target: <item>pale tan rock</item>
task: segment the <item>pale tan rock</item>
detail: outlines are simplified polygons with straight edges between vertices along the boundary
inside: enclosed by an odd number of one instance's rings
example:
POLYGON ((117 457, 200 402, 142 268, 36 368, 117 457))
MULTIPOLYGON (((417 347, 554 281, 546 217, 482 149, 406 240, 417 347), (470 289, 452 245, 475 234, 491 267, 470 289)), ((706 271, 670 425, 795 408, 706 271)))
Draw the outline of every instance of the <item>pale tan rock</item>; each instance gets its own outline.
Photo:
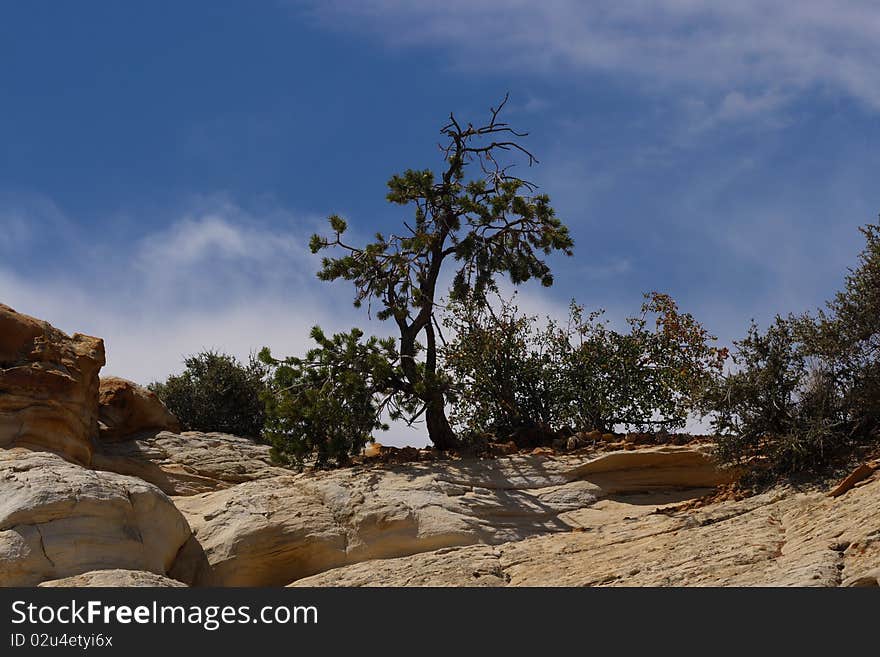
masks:
POLYGON ((705 454, 690 448, 662 448, 618 455, 549 457, 532 455, 490 460, 467 460, 428 464, 415 463, 377 468, 355 468, 308 475, 288 475, 244 483, 226 490, 175 499, 192 527, 198 546, 187 552, 186 565, 176 570, 177 576, 194 584, 229 585, 278 585, 345 564, 410 555, 448 547, 520 541, 530 536, 569 531, 571 526, 559 514, 589 506, 609 494, 685 486, 710 486, 730 479, 730 474, 712 467, 705 454), (613 479, 614 467, 620 474, 620 482, 613 479))
POLYGON ((500 552, 492 546, 475 545, 461 548, 447 548, 400 558, 372 560, 330 570, 320 574, 304 578, 292 583, 290 587, 321 587, 334 586, 357 587, 416 587, 421 586, 444 587, 497 587, 506 585, 506 580, 499 560, 500 552))
POLYGON ((737 473, 732 470, 719 468, 713 461, 707 450, 683 446, 662 446, 638 450, 610 452, 589 460, 567 472, 567 479, 589 480, 610 494, 619 491, 631 492, 674 487, 688 488, 711 487, 735 481, 737 473))
POLYGON ((132 587, 187 587, 183 583, 151 572, 119 569, 92 571, 78 575, 60 579, 46 581, 39 584, 38 587, 67 588, 132 587))
POLYGON ((326 505, 293 477, 277 477, 270 479, 244 483, 229 489, 176 499, 176 503, 193 527, 194 539, 183 552, 173 571, 174 577, 195 585, 250 586, 277 585, 345 563, 346 534, 326 505))
POLYGON ((165 406, 155 393, 130 381, 117 377, 101 377, 98 394, 99 407, 100 437, 102 441, 110 441, 123 440, 136 434, 164 431, 180 432, 180 425, 177 419, 165 406))
POLYGON ((104 345, 101 339, 78 334, 68 336, 47 323, 17 312, 0 303, 0 448, 25 447, 30 449, 52 451, 81 464, 89 464, 92 452, 92 440, 97 432, 97 403, 98 373, 104 362, 104 345))
POLYGON ((169 495, 182 496, 223 489, 235 484, 287 473, 288 471, 272 464, 269 447, 244 438, 218 433, 184 432, 180 434, 162 432, 120 442, 102 444, 93 457, 92 468, 138 477, 155 485, 169 495))
POLYGON ((95 472, 66 461, 54 454, 17 449, 0 450, 0 586, 25 586, 95 570, 118 568, 149 571, 160 574, 167 573, 181 547, 188 539, 190 531, 186 521, 167 496, 155 487, 140 480, 111 473, 95 472))
POLYGON ((560 516, 575 530, 537 536, 488 548, 480 546, 346 566, 297 581, 294 586, 372 586, 387 582, 400 585, 427 586, 460 585, 469 563, 478 558, 483 571, 495 575, 482 581, 494 586, 880 586, 880 526, 877 521, 880 504, 880 480, 873 480, 834 500, 819 491, 803 493, 781 488, 740 501, 729 501, 680 512, 667 505, 688 494, 684 491, 618 495, 560 516), (672 509, 666 513, 655 513, 656 508, 672 509), (423 566, 432 564, 418 576, 413 577, 423 566))

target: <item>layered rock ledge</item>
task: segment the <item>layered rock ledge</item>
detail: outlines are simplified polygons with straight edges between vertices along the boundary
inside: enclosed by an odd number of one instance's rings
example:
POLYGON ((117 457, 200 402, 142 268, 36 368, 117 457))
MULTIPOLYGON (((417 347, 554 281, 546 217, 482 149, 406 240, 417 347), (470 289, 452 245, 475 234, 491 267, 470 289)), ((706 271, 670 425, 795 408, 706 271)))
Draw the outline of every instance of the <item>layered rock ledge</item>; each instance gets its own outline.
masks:
POLYGON ((515 456, 493 460, 466 460, 424 464, 355 468, 322 473, 276 476, 240 484, 224 490, 174 499, 193 529, 193 539, 177 561, 172 576, 195 585, 234 586, 279 585, 342 565, 404 556, 475 544, 494 545, 522 541, 530 537, 569 532, 575 526, 565 515, 621 493, 687 489, 692 497, 731 480, 732 473, 717 469, 703 451, 689 447, 664 447, 651 449, 578 456, 515 456))
POLYGON ((775 586, 880 586, 880 478, 874 477, 837 500, 820 491, 803 493, 781 488, 739 501, 720 502, 697 509, 676 510, 678 500, 689 495, 688 491, 613 496, 559 516, 571 529, 493 546, 481 545, 433 551, 406 557, 348 565, 295 581, 291 586, 775 586))

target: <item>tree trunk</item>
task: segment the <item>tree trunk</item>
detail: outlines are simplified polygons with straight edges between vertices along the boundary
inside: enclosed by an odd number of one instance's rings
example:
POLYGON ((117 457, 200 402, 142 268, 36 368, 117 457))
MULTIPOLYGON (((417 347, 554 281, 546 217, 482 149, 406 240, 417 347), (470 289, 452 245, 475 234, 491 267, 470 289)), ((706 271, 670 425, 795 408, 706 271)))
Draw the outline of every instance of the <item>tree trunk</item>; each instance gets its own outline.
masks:
POLYGON ((426 412, 426 421, 429 437, 435 448, 442 450, 450 449, 458 446, 458 440, 449 423, 445 413, 445 409, 442 395, 429 402, 426 412))
POLYGON ((437 348, 434 327, 429 316, 425 329, 427 341, 424 380, 427 396, 426 422, 430 440, 437 449, 444 450, 458 446, 458 440, 449 423, 445 413, 445 396, 439 388, 436 374, 437 368, 437 348))

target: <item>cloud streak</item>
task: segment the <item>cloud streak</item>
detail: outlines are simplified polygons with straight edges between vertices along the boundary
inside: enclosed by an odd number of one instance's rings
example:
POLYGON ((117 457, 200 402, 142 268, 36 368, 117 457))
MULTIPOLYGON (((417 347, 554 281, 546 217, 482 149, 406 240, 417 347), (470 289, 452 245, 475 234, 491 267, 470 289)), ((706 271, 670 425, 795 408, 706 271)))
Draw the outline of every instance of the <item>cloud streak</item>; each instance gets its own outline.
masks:
POLYGON ((403 0, 366 0, 356 3, 327 0, 319 2, 294 2, 325 26, 371 33, 392 47, 438 47, 448 50, 457 65, 482 70, 529 71, 540 74, 569 71, 630 76, 649 89, 666 93, 669 85, 688 87, 699 86, 724 98, 722 112, 748 116, 775 104, 760 101, 773 91, 796 92, 818 88, 841 92, 875 110, 880 109, 880 72, 875 65, 880 55, 880 5, 864 0, 821 1, 743 0, 730 4, 703 0, 614 0, 584 3, 577 0, 526 1, 460 0, 432 3, 403 0))
MULTIPOLYGON (((69 332, 88 332, 106 338, 108 357, 107 371, 145 383, 180 369, 182 356, 212 347, 244 356, 267 343, 283 354, 302 349, 307 343, 310 326, 324 322, 330 330, 343 329, 357 320, 342 289, 318 289, 311 284, 318 263, 305 246, 313 222, 288 213, 286 232, 230 202, 207 201, 163 227, 155 229, 139 239, 89 246, 84 237, 69 237, 59 258, 73 260, 75 272, 22 272, 0 264, 0 299, 22 312, 43 318, 69 332), (79 252, 86 257, 70 258, 79 252)), ((39 225, 40 218, 29 218, 24 213, 25 225, 39 225)))

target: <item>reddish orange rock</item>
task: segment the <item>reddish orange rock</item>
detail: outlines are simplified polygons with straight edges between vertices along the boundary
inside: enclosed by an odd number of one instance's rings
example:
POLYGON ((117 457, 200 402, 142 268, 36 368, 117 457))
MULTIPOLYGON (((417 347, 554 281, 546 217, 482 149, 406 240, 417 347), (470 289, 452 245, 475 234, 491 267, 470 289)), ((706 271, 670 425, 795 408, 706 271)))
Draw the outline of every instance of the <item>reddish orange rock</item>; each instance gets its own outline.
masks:
POLYGON ((98 374, 105 361, 104 346, 102 339, 79 334, 69 336, 46 322, 17 312, 0 303, 0 448, 24 447, 34 450, 55 452, 73 461, 87 465, 91 461, 93 437, 98 433, 98 374))
POLYGON ((829 497, 838 497, 846 493, 860 482, 873 475, 876 470, 880 469, 880 464, 873 462, 868 462, 860 465, 851 473, 838 484, 838 486, 829 493, 829 497))
POLYGON ((99 405, 99 419, 101 423, 100 438, 105 441, 116 441, 135 435, 142 435, 148 432, 157 433, 161 431, 180 432, 180 425, 177 419, 153 392, 128 380, 116 377, 101 378, 98 397, 99 405))

